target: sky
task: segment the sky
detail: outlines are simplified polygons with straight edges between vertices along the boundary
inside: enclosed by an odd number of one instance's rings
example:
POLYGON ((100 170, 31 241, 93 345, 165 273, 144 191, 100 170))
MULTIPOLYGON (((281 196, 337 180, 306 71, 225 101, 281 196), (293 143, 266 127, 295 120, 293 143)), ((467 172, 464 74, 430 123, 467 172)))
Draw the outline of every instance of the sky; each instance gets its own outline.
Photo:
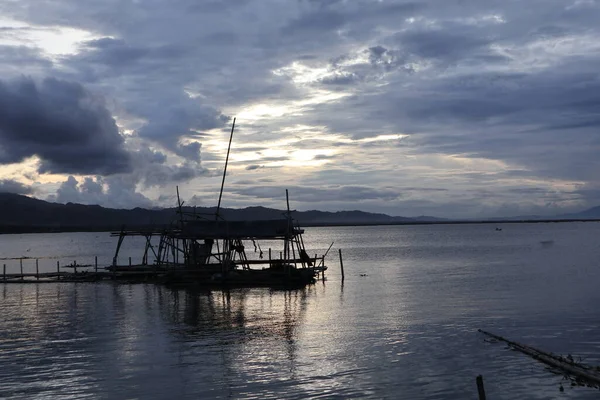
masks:
POLYGON ((222 207, 262 206, 285 209, 285 189, 289 189, 291 205, 295 210, 360 210, 400 216, 428 215, 451 218, 471 218, 525 215, 554 215, 600 205, 600 23, 600 1, 592 0, 329 0, 1 0, 0 5, 0 190, 62 203, 73 202, 119 208, 175 206, 177 186, 187 205, 213 206, 217 203, 232 121, 236 119, 222 207))

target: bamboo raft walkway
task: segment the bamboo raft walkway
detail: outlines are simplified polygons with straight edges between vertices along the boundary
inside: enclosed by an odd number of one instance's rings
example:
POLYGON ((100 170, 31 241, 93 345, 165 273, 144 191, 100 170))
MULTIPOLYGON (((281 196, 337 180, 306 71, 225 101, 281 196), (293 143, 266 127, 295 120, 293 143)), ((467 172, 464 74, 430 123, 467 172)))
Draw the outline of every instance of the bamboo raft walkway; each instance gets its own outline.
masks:
MULTIPOLYGON (((45 271, 40 272, 39 259, 26 257, 10 259, 19 261, 18 272, 7 272, 7 264, 3 264, 0 274, 0 283, 13 284, 84 282, 117 281, 132 283, 161 283, 164 277, 170 274, 187 274, 201 271, 201 268, 183 268, 168 264, 163 265, 147 264, 133 264, 130 256, 128 265, 120 265, 98 266, 98 257, 95 257, 93 264, 78 264, 76 260, 68 264, 56 262, 56 270, 51 272, 45 271), (35 266, 24 266, 23 260, 35 260, 35 266)), ((326 268, 315 267, 324 282, 326 268)), ((264 262, 260 260, 244 260, 248 264, 257 264, 264 262)), ((324 261, 324 257, 320 258, 316 257, 310 260, 315 263, 324 261)), ((291 261, 301 262, 301 259, 291 261)))
MULTIPOLYGON (((56 261, 56 270, 51 272, 45 271, 40 272, 39 262, 38 258, 21 257, 10 260, 19 260, 19 272, 7 272, 7 264, 3 264, 0 279, 0 283, 15 283, 19 284, 26 283, 44 283, 67 282, 98 281, 108 279, 110 275, 114 275, 107 270, 106 267, 99 267, 96 256, 94 264, 79 264, 75 261, 70 264, 64 264, 61 266, 60 261, 56 261), (25 271, 23 260, 35 260, 35 272, 25 271)), ((33 269, 30 265, 28 269, 33 269)))
POLYGON ((504 342, 512 349, 527 355, 549 367, 550 372, 563 376, 570 381, 572 386, 585 386, 600 389, 600 366, 591 366, 575 361, 571 355, 565 357, 541 350, 533 347, 509 340, 501 336, 479 329, 479 332, 499 342, 504 342))

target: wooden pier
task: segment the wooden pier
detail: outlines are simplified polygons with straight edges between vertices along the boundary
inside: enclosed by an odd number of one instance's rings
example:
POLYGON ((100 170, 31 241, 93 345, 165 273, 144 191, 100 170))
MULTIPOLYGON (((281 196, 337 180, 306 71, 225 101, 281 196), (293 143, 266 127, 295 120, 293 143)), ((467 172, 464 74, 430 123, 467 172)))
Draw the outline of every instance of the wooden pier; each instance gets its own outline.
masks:
MULTIPOLYGON (((7 264, 3 264, 0 279, 0 283, 13 284, 84 282, 115 281, 130 283, 166 283, 174 281, 181 283, 191 277, 189 284, 199 284, 193 278, 207 271, 202 268, 193 268, 172 264, 133 264, 130 256, 127 265, 119 265, 99 266, 97 256, 93 264, 79 264, 75 261, 68 264, 57 261, 55 271, 44 271, 40 272, 39 259, 23 258, 11 259, 19 261, 18 265, 10 265, 7 270, 7 264)), ((315 266, 313 271, 324 276, 325 270, 324 257, 315 257, 310 260, 315 266)), ((263 260, 249 260, 245 259, 243 264, 264 264, 263 260)), ((279 259, 271 259, 273 265, 277 263, 279 259)), ((291 261, 307 262, 301 259, 291 261)))

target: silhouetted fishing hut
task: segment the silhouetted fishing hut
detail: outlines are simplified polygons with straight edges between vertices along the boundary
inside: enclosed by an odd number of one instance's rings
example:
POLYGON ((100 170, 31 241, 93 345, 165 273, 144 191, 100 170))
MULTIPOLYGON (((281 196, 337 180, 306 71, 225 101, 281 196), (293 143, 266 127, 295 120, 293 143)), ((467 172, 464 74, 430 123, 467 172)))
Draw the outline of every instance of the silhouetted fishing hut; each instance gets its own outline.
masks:
POLYGON ((227 221, 221 218, 210 219, 183 212, 180 202, 179 210, 181 217, 171 228, 151 231, 132 231, 124 230, 111 234, 119 237, 113 264, 109 270, 124 277, 133 278, 159 279, 164 282, 185 284, 243 286, 301 286, 314 282, 318 274, 325 272, 324 256, 309 256, 304 245, 303 235, 304 231, 292 218, 289 210, 284 214, 285 218, 275 220, 227 221), (123 242, 127 236, 145 236, 145 245, 141 264, 117 265, 119 251, 123 242), (275 254, 269 246, 278 242, 282 245, 277 247, 275 254), (255 253, 249 254, 246 248, 253 248, 255 253), (149 256, 153 256, 154 262, 148 263, 149 256))
POLYGON ((219 214, 236 118, 233 119, 216 212, 208 218, 184 212, 177 188, 178 213, 180 218, 169 228, 159 231, 122 231, 113 235, 119 236, 118 243, 112 266, 108 268, 115 274, 129 275, 134 274, 145 278, 160 279, 170 283, 209 285, 255 286, 302 286, 314 282, 318 273, 325 274, 324 256, 311 258, 306 251, 302 236, 304 232, 293 219, 290 209, 288 191, 286 190, 287 209, 282 220, 248 221, 227 221, 219 214), (125 236, 145 236, 146 242, 141 265, 117 266, 119 252, 125 236), (271 247, 266 258, 260 244, 263 241, 280 241, 284 245, 278 256, 272 257, 271 247), (258 258, 249 258, 245 248, 250 243, 260 252, 258 258), (148 256, 151 251, 155 258, 153 265, 148 266, 148 256), (156 247, 151 240, 158 235, 159 242, 156 247))

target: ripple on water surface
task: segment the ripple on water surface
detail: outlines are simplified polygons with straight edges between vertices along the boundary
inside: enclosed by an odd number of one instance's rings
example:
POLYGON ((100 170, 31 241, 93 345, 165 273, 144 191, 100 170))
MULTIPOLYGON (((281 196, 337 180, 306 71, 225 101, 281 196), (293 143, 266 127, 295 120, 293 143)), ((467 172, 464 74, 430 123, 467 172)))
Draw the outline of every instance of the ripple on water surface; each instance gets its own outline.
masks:
MULTIPOLYGON (((399 227, 321 228, 307 230, 306 242, 309 249, 326 248, 332 240, 344 250, 345 282, 342 286, 336 258, 329 259, 328 281, 296 292, 255 289, 209 292, 171 289, 150 285, 77 284, 1 285, 2 311, 0 326, 0 397, 17 399, 46 398, 250 398, 364 398, 457 399, 476 398, 475 376, 483 374, 489 399, 598 398, 598 390, 565 387, 564 394, 558 391, 561 378, 548 373, 542 365, 497 343, 486 343, 476 329, 481 328, 555 353, 580 355, 589 363, 600 364, 600 344, 596 335, 600 328, 598 271, 600 224, 517 224, 504 226, 500 233, 485 225, 399 227), (539 244, 552 239, 552 246, 539 244)), ((85 257, 85 248, 108 260, 112 255, 112 243, 86 234, 70 235, 38 236, 48 256, 74 255, 85 257), (94 248, 85 243, 96 240, 94 248)), ((6 252, 18 252, 21 240, 4 240, 12 245, 6 252)))

